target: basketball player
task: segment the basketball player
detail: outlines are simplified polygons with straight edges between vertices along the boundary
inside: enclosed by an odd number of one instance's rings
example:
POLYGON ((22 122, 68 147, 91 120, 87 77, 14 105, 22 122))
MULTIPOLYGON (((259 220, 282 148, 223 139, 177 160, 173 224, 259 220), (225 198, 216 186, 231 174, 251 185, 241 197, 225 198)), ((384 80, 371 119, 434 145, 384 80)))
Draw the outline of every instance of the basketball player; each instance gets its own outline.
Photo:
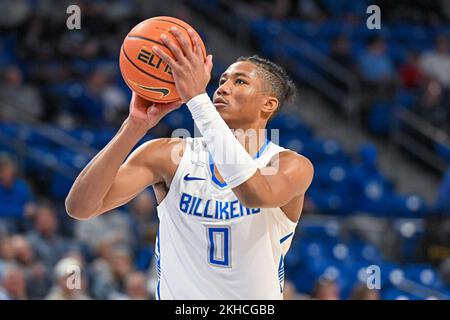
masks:
POLYGON ((155 253, 159 280, 156 291, 156 299, 282 299, 284 276, 284 258, 290 245, 302 208, 305 193, 312 180, 313 168, 309 160, 302 156, 268 141, 264 129, 269 119, 294 92, 294 87, 284 71, 274 63, 255 56, 240 59, 231 65, 222 76, 212 102, 205 92, 212 67, 212 55, 204 60, 198 38, 189 30, 192 43, 176 29, 170 29, 179 45, 162 34, 161 39, 173 54, 174 59, 154 46, 153 51, 170 65, 181 101, 166 105, 150 103, 133 94, 129 115, 114 138, 91 161, 77 178, 66 200, 66 207, 70 216, 82 220, 92 218, 128 202, 149 185, 153 186, 159 204, 157 208, 160 224, 155 253), (182 101, 186 103, 201 134, 202 138, 165 138, 152 140, 139 147, 126 158, 139 140, 169 112, 180 106, 182 101), (242 138, 247 130, 257 133, 249 138, 242 138), (232 129, 241 129, 233 133, 232 129))

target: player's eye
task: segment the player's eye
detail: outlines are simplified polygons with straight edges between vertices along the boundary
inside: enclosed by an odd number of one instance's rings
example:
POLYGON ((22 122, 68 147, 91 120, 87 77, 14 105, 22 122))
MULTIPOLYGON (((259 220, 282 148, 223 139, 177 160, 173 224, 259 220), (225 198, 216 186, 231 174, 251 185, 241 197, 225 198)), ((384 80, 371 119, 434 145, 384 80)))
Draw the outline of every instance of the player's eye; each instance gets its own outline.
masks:
POLYGON ((236 79, 235 83, 238 84, 243 84, 247 83, 243 80, 238 78, 239 79, 236 79))
POLYGON ((219 81, 219 85, 223 85, 226 81, 225 79, 220 79, 219 81))

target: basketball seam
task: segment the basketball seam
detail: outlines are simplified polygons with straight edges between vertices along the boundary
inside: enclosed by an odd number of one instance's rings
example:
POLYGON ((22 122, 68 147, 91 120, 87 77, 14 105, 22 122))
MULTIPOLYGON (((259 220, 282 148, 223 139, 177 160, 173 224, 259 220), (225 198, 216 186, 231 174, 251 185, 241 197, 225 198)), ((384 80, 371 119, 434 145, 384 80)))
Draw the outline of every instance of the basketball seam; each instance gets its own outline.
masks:
POLYGON ((151 18, 150 20, 164 21, 165 22, 172 23, 182 28, 187 31, 187 28, 182 25, 170 20, 167 20, 159 18, 151 18))
MULTIPOLYGON (((182 28, 183 28, 187 33, 188 29, 182 25, 170 20, 163 19, 159 18, 152 18, 148 20, 150 20, 163 21, 168 23, 172 23, 182 28)), ((203 52, 206 56, 206 48, 204 53, 203 51, 204 51, 202 47, 202 54, 203 52)), ((193 30, 195 29, 190 28, 193 30)))
POLYGON ((160 81, 171 84, 175 84, 174 82, 162 79, 151 74, 142 69, 133 62, 128 56, 123 46, 122 45, 122 50, 126 59, 136 68, 140 71, 149 76, 160 81))
POLYGON ((136 39, 146 40, 165 47, 168 49, 169 49, 165 44, 152 39, 141 36, 133 35, 128 35, 127 38, 133 38, 131 39, 138 38, 136 39))

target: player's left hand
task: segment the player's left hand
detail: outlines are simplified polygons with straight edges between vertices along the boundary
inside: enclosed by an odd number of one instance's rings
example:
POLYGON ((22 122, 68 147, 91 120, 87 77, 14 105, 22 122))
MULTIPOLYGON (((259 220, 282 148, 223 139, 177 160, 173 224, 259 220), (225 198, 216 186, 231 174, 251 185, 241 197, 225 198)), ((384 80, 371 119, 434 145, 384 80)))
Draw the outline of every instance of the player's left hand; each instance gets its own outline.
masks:
POLYGON ((164 62, 170 66, 178 92, 183 102, 185 103, 195 96, 206 92, 206 87, 211 78, 212 62, 212 55, 208 55, 205 62, 203 55, 200 40, 193 30, 189 29, 188 31, 191 41, 183 35, 179 29, 173 27, 168 30, 172 33, 180 45, 178 46, 165 34, 161 35, 161 40, 170 50, 175 58, 173 58, 155 45, 152 51, 161 58, 164 62), (191 44, 192 40, 193 48, 191 44))

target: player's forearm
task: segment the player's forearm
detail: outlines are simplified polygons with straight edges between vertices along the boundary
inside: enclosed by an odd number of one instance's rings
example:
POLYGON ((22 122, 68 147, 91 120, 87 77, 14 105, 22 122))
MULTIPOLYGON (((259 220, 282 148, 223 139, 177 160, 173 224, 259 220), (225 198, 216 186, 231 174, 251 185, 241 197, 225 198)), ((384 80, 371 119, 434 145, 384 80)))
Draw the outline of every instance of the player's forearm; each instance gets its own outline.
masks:
MULTIPOLYGON (((285 152, 281 157, 277 165, 277 173, 273 174, 264 174, 260 169, 250 178, 238 186, 232 189, 233 191, 243 204, 249 208, 270 208, 283 206, 294 198, 304 194, 309 187, 314 173, 314 169, 312 163, 304 157, 298 157, 285 152)), ((275 167, 270 168, 275 170, 275 167)))
POLYGON ((89 163, 78 176, 73 185, 65 201, 66 209, 69 215, 78 219, 87 219, 96 213, 102 206, 103 201, 107 193, 112 185, 120 167, 132 149, 145 134, 146 130, 137 126, 127 119, 114 137, 89 163))
POLYGON ((272 176, 263 176, 259 169, 253 176, 238 186, 233 188, 233 192, 243 205, 244 205, 248 208, 270 208, 284 206, 291 198, 291 190, 284 187, 285 183, 282 179, 282 177, 272 176), (276 188, 277 185, 282 185, 282 188, 276 188))

